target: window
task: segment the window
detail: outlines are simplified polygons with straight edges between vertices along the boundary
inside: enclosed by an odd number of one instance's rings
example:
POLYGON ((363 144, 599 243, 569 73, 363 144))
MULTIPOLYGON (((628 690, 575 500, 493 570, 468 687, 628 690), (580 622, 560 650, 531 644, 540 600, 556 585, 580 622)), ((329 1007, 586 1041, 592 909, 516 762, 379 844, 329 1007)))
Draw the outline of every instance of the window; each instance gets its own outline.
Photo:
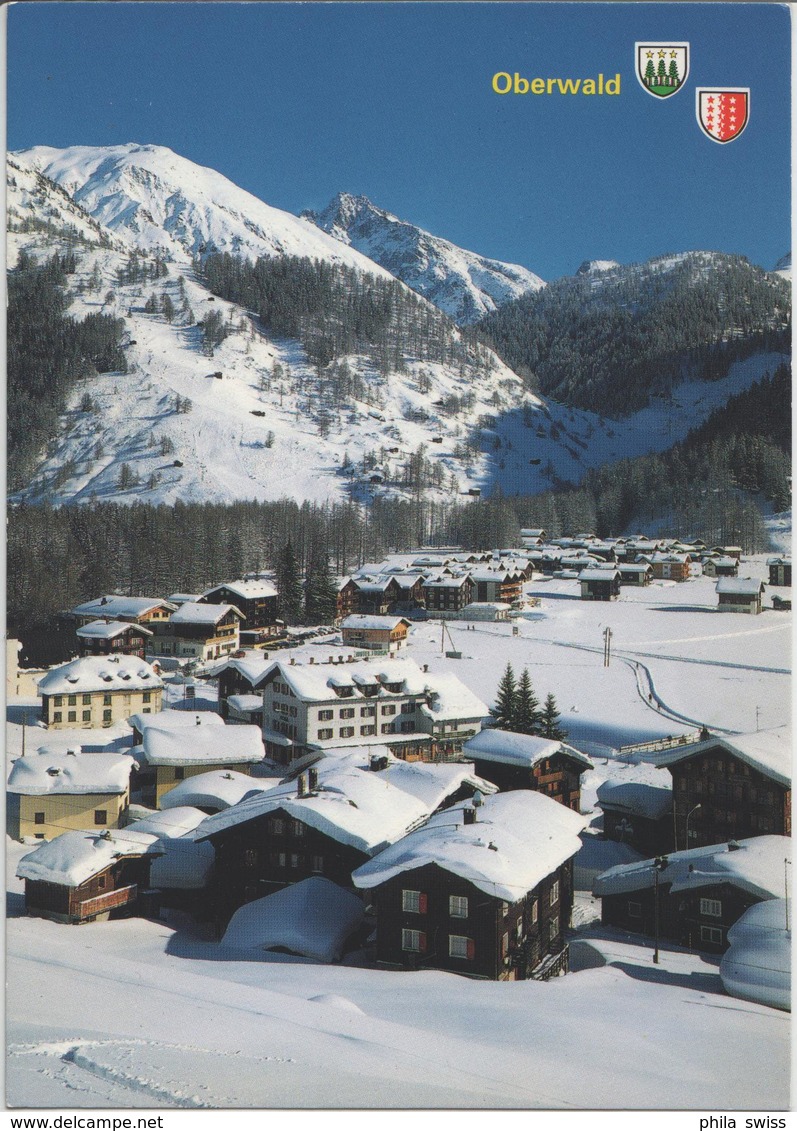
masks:
POLYGON ((323 873, 324 867, 324 859, 322 855, 312 855, 312 871, 315 873, 323 873))
POLYGON ((424 932, 418 930, 406 929, 402 929, 402 950, 413 952, 422 952, 426 950, 426 936, 424 932))
POLYGON ((91 705, 91 694, 82 694, 82 705, 91 705))
POLYGON ((715 917, 721 917, 722 911, 721 901, 707 898, 700 898, 700 914, 715 917))
POLYGON ((372 725, 361 726, 360 731, 361 735, 365 736, 374 735, 376 732, 376 726, 372 725))
POLYGON ((292 853, 290 856, 290 865, 292 869, 298 869, 300 866, 301 858, 298 854, 292 853))
POLYGON ((243 863, 245 867, 256 867, 258 858, 257 850, 253 848, 244 849, 243 858, 243 863))
POLYGON ((629 918, 642 918, 642 903, 635 901, 628 901, 628 914, 629 918))
POLYGON ((382 716, 389 716, 396 714, 396 704, 389 704, 382 707, 382 716))
POLYGON ((71 706, 76 705, 77 700, 77 696, 73 694, 69 694, 67 701, 68 705, 71 706))
POLYGON ((275 836, 283 835, 285 830, 284 820, 281 818, 273 817, 268 820, 268 831, 270 835, 275 836))
POLYGON ((91 721, 91 710, 82 710, 82 721, 87 722, 91 721))
POLYGON ((103 698, 103 706, 110 706, 112 703, 112 697, 110 693, 104 693, 103 698))
POLYGON ((453 934, 449 936, 449 956, 451 957, 472 960, 475 955, 475 946, 473 940, 466 937, 453 934))
POLYGON ((77 722, 77 711, 68 711, 68 722, 77 722))
POLYGON ((419 891, 404 889, 402 891, 402 910, 407 912, 424 914, 427 910, 427 894, 419 891))
POLYGON ((360 709, 360 717, 374 717, 377 709, 373 706, 365 706, 360 709))
POLYGON ((38 825, 45 823, 45 812, 35 812, 34 817, 34 823, 38 825))
POLYGON ((340 719, 349 719, 355 716, 355 708, 342 708, 340 711, 340 719))
POLYGON ((144 691, 142 697, 143 703, 151 703, 151 691, 144 691))
POLYGON ((345 727, 340 727, 340 737, 344 738, 347 737, 352 737, 354 734, 354 727, 349 726, 345 727))
POLYGON ((536 899, 532 901, 530 919, 532 925, 537 923, 538 919, 538 902, 540 902, 536 899))
POLYGON ((102 809, 94 810, 94 824, 103 826, 108 823, 107 810, 102 809))
POLYGON ((717 945, 722 945, 722 928, 701 926, 700 931, 701 941, 717 945))
POLYGON ((449 896, 449 916, 457 918, 468 918, 468 901, 467 897, 457 896, 449 896))
POLYGON ((320 721, 326 721, 331 720, 334 716, 334 711, 331 709, 323 709, 319 710, 318 717, 320 721))
POLYGON ((106 887, 107 877, 103 875, 97 877, 97 886, 98 890, 104 890, 106 887))
POLYGON ((553 906, 559 901, 559 882, 558 880, 553 883, 550 891, 549 902, 549 906, 553 906))
POLYGON ((184 780, 185 776, 185 767, 174 767, 174 781, 180 781, 184 780))
POLYGON ((553 945, 559 934, 559 916, 557 915, 550 920, 549 927, 549 942, 553 945))
POLYGON ((54 695, 53 698, 53 704, 56 706, 61 706, 63 702, 63 695, 54 695))
POLYGON ((62 712, 54 712, 53 717, 53 723, 60 723, 62 720, 62 712))
POLYGON ((401 729, 402 733, 412 733, 414 730, 414 724, 412 720, 401 723, 401 729))
POLYGON ((305 831, 305 827, 302 821, 294 819, 290 821, 290 830, 292 835, 296 837, 302 837, 305 831))
POLYGON ((380 730, 382 734, 388 734, 393 732, 393 723, 381 724, 380 730))
POLYGON ((330 739, 333 737, 333 728, 321 728, 318 732, 318 737, 320 741, 330 739))
POLYGON ((505 932, 502 937, 501 956, 503 959, 508 955, 509 949, 509 932, 505 932))

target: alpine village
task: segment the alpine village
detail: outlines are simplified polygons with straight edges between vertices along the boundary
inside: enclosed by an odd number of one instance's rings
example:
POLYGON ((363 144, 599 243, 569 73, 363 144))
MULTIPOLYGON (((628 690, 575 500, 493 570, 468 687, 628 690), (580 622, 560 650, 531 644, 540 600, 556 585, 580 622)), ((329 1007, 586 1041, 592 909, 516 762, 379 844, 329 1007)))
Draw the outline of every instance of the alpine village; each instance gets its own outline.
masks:
POLYGON ((738 256, 694 251, 643 264, 585 263, 576 275, 545 284, 530 272, 498 301, 457 272, 453 246, 343 193, 322 213, 292 218, 160 147, 125 145, 106 150, 37 148, 9 157, 8 837, 27 846, 17 865, 26 915, 71 928, 141 918, 196 931, 223 950, 396 972, 436 971, 487 981, 575 980, 610 940, 633 943, 652 965, 682 954, 704 955, 729 995, 788 1010, 791 758, 789 720, 790 542, 790 266, 766 272, 738 256), (391 226, 413 247, 424 238, 449 282, 438 296, 424 276, 409 287, 391 259, 391 226), (179 194, 180 228, 158 219, 179 194), (368 257, 356 249, 368 221, 368 257))

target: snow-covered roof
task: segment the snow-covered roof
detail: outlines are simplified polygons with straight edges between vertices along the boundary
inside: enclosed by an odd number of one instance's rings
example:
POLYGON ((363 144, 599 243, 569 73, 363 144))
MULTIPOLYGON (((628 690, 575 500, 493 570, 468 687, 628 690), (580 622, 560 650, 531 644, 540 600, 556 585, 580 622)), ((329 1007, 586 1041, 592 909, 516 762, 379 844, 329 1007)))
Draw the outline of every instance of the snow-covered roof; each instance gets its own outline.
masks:
POLYGON ((178 625, 184 624, 205 625, 214 625, 220 622, 232 609, 242 620, 246 619, 241 611, 231 604, 214 604, 191 601, 186 601, 170 616, 170 623, 178 625))
POLYGON ((791 556, 786 556, 782 555, 768 558, 766 562, 767 566, 787 565, 791 565, 791 556))
POLYGON ((153 631, 141 625, 137 625, 130 622, 95 620, 77 629, 76 634, 79 638, 92 639, 112 639, 129 632, 150 636, 154 635, 153 631))
POLYGON ((152 725, 143 732, 143 757, 149 765, 180 766, 207 764, 211 765, 258 762, 263 760, 265 753, 260 727, 248 725, 212 726, 206 727, 202 725, 203 714, 194 717, 198 721, 193 728, 163 729, 152 725))
POLYGON ((108 830, 98 833, 83 831, 70 831, 42 844, 19 861, 16 874, 19 878, 75 887, 102 871, 121 857, 139 856, 155 852, 158 839, 153 835, 127 828, 122 830, 108 830))
POLYGON ((168 838, 189 836, 205 819, 207 815, 201 809, 187 805, 170 808, 164 808, 134 822, 126 828, 139 832, 149 833, 163 839, 168 838))
POLYGON ((616 568, 609 568, 605 569, 597 568, 588 568, 580 572, 579 577, 579 582, 599 582, 614 581, 620 577, 620 571, 616 568))
POLYGON ((540 761, 560 753, 575 760, 586 769, 592 769, 592 763, 586 755, 559 740, 512 732, 496 728, 489 728, 481 731, 463 745, 463 753, 469 758, 503 763, 520 767, 531 768, 540 761))
POLYGON ((72 614, 79 617, 93 615, 98 617, 121 618, 137 618, 159 608, 171 609, 173 607, 169 602, 159 598, 149 597, 132 597, 111 594, 96 598, 77 606, 71 610, 72 614))
POLYGON ((244 599, 255 599, 277 597, 277 591, 272 583, 262 580, 236 580, 220 583, 210 588, 203 593, 201 597, 205 598, 220 590, 225 589, 244 599))
POLYGON ((149 690, 163 687, 163 683, 150 664, 135 656, 114 655, 110 656, 92 656, 76 659, 49 671, 38 683, 38 693, 47 695, 80 693, 149 690))
POLYGON ((122 794, 127 790, 134 759, 127 755, 115 753, 50 752, 46 749, 32 753, 28 753, 14 761, 8 778, 7 791, 13 794, 32 796, 71 794, 122 794))
MULTIPOLYGON (((740 840, 735 848, 725 843, 668 853, 668 865, 659 872, 660 883, 670 885, 673 893, 728 883, 761 899, 783 898, 786 890, 784 860, 791 857, 791 839, 784 836, 768 835, 740 840)), ((600 897, 653 888, 655 871, 651 858, 631 864, 616 866, 596 877, 592 893, 600 897)))
POLYGON ((485 703, 480 699, 454 674, 445 672, 432 675, 429 681, 430 701, 421 707, 421 712, 436 723, 461 720, 480 720, 488 715, 489 710, 485 703))
POLYGON ((402 623, 410 627, 411 622, 402 616, 385 616, 361 614, 350 614, 341 623, 341 629, 353 629, 393 631, 402 623))
POLYGON ((781 727, 776 729, 729 737, 710 735, 707 739, 655 756, 655 764, 659 766, 669 766, 719 747, 783 786, 791 785, 792 748, 790 727, 781 727))
POLYGON ((326 765, 322 762, 317 765, 318 788, 299 797, 297 781, 285 783, 243 801, 207 818, 197 835, 204 838, 279 810, 330 837, 370 855, 402 836, 428 816, 429 810, 421 801, 393 785, 379 774, 366 772, 351 766, 326 765))
POLYGON ((167 600, 174 605, 178 606, 186 602, 197 601, 202 594, 177 593, 170 594, 167 600))
POLYGON ((268 779, 257 779, 237 771, 217 769, 189 777, 180 782, 161 799, 161 805, 163 809, 186 806, 221 810, 237 803, 251 792, 262 792, 272 787, 274 783, 268 779))
POLYGON ((431 814, 465 786, 486 796, 498 792, 498 787, 475 774, 473 763, 457 762, 432 763, 419 761, 409 762, 394 756, 385 745, 366 747, 355 747, 332 749, 325 752, 323 760, 316 764, 315 768, 336 764, 357 767, 363 772, 372 774, 420 800, 427 808, 431 814), (374 759, 384 768, 372 769, 374 759))
POLYGON ((168 837, 159 839, 155 850, 157 854, 151 865, 150 874, 150 886, 157 888, 176 890, 201 890, 207 886, 215 861, 215 849, 208 841, 199 842, 192 838, 168 837))
POLYGON ((145 714, 139 713, 128 717, 128 723, 143 735, 151 727, 164 731, 181 731, 199 726, 206 727, 221 727, 225 725, 224 720, 214 711, 186 711, 174 709, 169 709, 151 714, 145 714))
POLYGON ((719 594, 731 594, 745 596, 758 596, 765 587, 764 582, 759 579, 746 578, 722 577, 716 582, 716 592, 719 594))
POLYGON ((355 871, 352 878, 358 888, 374 888, 402 873, 433 864, 470 882, 490 896, 510 902, 516 902, 580 850, 579 832, 587 825, 587 819, 537 791, 519 790, 487 796, 476 810, 477 818, 473 824, 465 824, 462 810, 471 805, 459 804, 432 816, 426 824, 383 851, 355 871))
POLYGON ((230 921, 222 941, 223 945, 238 950, 265 950, 281 947, 294 953, 326 963, 337 961, 342 955, 345 942, 362 923, 364 912, 362 898, 322 877, 311 877, 240 907, 230 921))
POLYGON ((785 1010, 791 1010, 791 944, 790 913, 787 899, 771 899, 753 905, 728 929, 727 936, 730 946, 721 959, 719 973, 726 992, 734 997, 785 1010))
POLYGON ((597 790, 597 804, 604 810, 608 808, 637 816, 658 820, 672 809, 672 780, 667 770, 643 763, 624 767, 600 784, 597 790))
POLYGON ((461 588, 467 583, 472 584, 471 578, 467 573, 459 576, 442 576, 425 580, 423 588, 461 588))
POLYGON ((240 694, 227 697, 227 703, 230 708, 241 713, 249 713, 263 709, 263 701, 261 695, 251 694, 240 694))
POLYGON ((400 686, 400 694, 422 694, 433 685, 434 677, 422 671, 414 660, 392 658, 381 660, 371 660, 348 664, 291 664, 279 660, 273 661, 268 674, 273 674, 286 682, 297 697, 307 702, 326 702, 336 700, 335 688, 353 687, 355 698, 361 694, 354 678, 355 674, 362 686, 364 681, 372 682, 374 678, 380 683, 400 686))
POLYGON ((212 668, 211 673, 213 677, 217 677, 226 670, 233 670, 238 672, 254 687, 265 673, 273 666, 274 661, 269 659, 261 650, 247 650, 243 656, 230 656, 212 668))

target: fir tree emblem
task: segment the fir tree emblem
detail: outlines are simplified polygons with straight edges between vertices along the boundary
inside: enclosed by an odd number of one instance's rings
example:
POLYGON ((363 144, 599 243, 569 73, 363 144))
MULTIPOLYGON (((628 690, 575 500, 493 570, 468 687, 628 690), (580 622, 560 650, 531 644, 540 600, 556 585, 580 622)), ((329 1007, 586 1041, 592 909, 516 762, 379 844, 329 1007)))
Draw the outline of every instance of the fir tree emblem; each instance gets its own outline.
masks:
POLYGON ((683 87, 689 72, 689 43, 642 43, 636 42, 635 47, 637 78, 645 91, 656 98, 667 98, 683 87))

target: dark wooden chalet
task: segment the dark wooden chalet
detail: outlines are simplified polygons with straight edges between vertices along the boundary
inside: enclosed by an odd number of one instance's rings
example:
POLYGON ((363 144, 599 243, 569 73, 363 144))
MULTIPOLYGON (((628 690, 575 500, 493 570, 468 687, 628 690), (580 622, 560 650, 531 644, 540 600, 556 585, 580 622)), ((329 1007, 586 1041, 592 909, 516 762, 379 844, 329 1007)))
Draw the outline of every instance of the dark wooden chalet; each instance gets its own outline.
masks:
POLYGON ((603 814, 603 834, 605 839, 628 844, 647 855, 654 856, 674 849, 672 786, 670 775, 665 769, 639 764, 618 767, 617 771, 598 786, 597 803, 603 814))
POLYGON ((153 635, 153 631, 139 624, 131 622, 96 620, 79 627, 76 632, 81 657, 116 654, 133 655, 144 658, 148 641, 153 635))
POLYGON ((790 838, 768 836, 674 853, 653 859, 612 868, 596 878, 592 892, 602 900, 602 920, 604 924, 653 937, 656 930, 656 877, 658 873, 659 935, 681 946, 720 954, 728 947, 727 931, 751 906, 763 900, 784 897, 786 883, 785 860, 791 859, 790 838))
POLYGON ((463 745, 463 757, 474 761, 476 774, 487 779, 504 791, 523 789, 539 792, 577 812, 580 808, 580 776, 593 765, 584 754, 561 741, 489 728, 481 731, 463 745))
POLYGON ((599 601, 609 601, 617 599, 620 593, 621 574, 618 568, 589 568, 582 571, 579 575, 582 600, 599 601))
POLYGON ((777 730, 726 738, 708 734, 699 742, 658 757, 657 764, 668 767, 673 779, 674 833, 677 848, 711 845, 728 840, 772 834, 789 836, 791 831, 791 748, 789 736, 777 730))
POLYGON ((791 557, 775 557, 768 559, 767 564, 769 571, 769 585, 791 587, 791 557))
POLYGON ((377 960, 382 966, 409 969, 443 969, 470 977, 495 980, 542 978, 567 971, 567 951, 564 935, 569 925, 573 900, 572 859, 580 846, 578 834, 585 821, 529 790, 489 797, 482 805, 458 807, 444 811, 358 869, 353 878, 356 886, 369 892, 377 922, 377 960))
POLYGON ((474 584, 469 576, 443 576, 428 579, 424 583, 423 588, 425 605, 429 615, 441 617, 453 616, 473 601, 474 584))
POLYGON ((240 580, 220 584, 208 590, 199 598, 199 602, 217 605, 227 604, 239 609, 246 621, 247 629, 264 628, 277 632, 284 627, 278 621, 278 594, 274 586, 268 582, 260 580, 240 580))

